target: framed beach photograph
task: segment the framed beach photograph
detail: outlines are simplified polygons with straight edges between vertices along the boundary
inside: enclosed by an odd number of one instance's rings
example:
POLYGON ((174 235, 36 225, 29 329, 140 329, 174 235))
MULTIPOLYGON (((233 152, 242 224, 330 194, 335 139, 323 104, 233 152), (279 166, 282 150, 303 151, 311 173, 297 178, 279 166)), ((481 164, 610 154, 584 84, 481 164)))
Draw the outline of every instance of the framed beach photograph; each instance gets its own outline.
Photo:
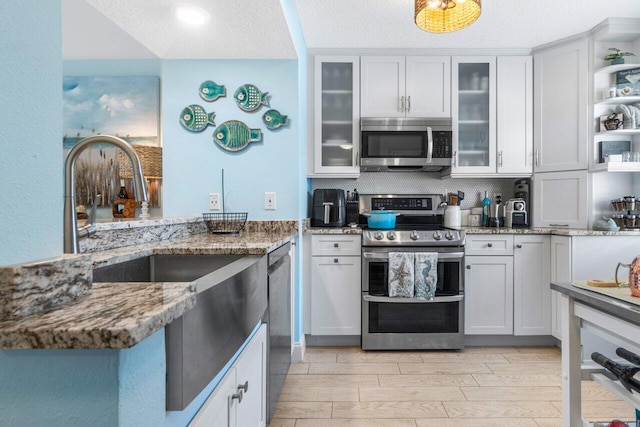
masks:
MULTIPOLYGON (((63 137, 64 157, 77 142, 87 137, 98 135, 112 135, 123 139, 131 144, 138 151, 143 147, 156 147, 160 150, 159 120, 160 112, 160 85, 159 78, 154 76, 108 77, 63 77, 63 137)), ((120 180, 124 179, 128 191, 132 189, 130 174, 121 174, 119 150, 110 145, 102 144, 88 148, 78 159, 76 165, 76 193, 78 204, 91 205, 96 194, 102 194, 101 206, 110 206, 117 197, 120 186, 120 180)), ((153 179, 149 179, 149 207, 159 207, 159 176, 155 173, 153 179)), ((161 156, 154 170, 161 169, 161 156)), ((130 169, 128 164, 123 166, 123 171, 130 169)))

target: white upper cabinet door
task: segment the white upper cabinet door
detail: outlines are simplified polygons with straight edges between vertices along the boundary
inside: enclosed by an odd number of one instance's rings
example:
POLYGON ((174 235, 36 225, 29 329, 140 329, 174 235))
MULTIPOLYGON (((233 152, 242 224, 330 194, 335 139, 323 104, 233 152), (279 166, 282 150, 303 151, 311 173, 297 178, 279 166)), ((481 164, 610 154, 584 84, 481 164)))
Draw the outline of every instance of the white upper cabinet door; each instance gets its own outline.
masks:
POLYGON ((532 57, 528 56, 497 57, 497 98, 496 102, 497 116, 497 172, 502 175, 517 176, 531 176, 533 171, 533 76, 532 57))
POLYGON ((588 169, 588 133, 589 87, 588 83, 589 63, 589 41, 584 39, 540 52, 534 56, 534 74, 535 78, 534 91, 534 172, 542 172, 588 169))
POLYGON ((452 57, 452 107, 453 141, 452 175, 472 175, 477 176, 496 175, 496 57, 452 57))
POLYGON ((451 96, 451 58, 447 56, 407 56, 406 61, 406 117, 451 117, 451 108, 450 104, 451 96))
POLYGON ((314 74, 314 109, 313 136, 310 140, 312 145, 308 147, 308 171, 310 175, 332 177, 336 176, 345 177, 359 177, 360 170, 358 163, 359 135, 359 102, 360 98, 359 91, 359 56, 316 56, 315 61, 314 74))
POLYGON ((589 176, 587 170, 578 171, 535 173, 533 181, 533 226, 538 227, 571 228, 587 228, 588 196, 589 176))
POLYGON ((405 96, 405 56, 362 56, 361 61, 361 117, 404 117, 407 100, 405 96))

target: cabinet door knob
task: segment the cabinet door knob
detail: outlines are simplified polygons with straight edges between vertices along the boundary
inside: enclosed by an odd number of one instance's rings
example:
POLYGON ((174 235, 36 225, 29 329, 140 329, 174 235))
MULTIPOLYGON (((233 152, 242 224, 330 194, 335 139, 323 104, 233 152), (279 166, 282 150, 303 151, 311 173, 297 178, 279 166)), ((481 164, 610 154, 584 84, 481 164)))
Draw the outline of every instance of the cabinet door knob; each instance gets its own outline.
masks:
POLYGON ((499 167, 503 167, 503 151, 500 151, 499 154, 499 167))
POLYGON ((338 248, 339 246, 339 244, 338 243, 334 243, 334 248, 338 248))
POLYGON ((516 248, 522 248, 522 244, 518 244, 517 243, 516 248))
POLYGON ((241 384, 237 386, 237 390, 240 392, 248 393, 248 380, 243 384, 241 384))
POLYGON ((335 258, 334 261, 334 263, 339 263, 339 259, 335 258))
POLYGON ((467 265, 466 268, 466 269, 470 270, 471 269, 471 265, 467 265))
POLYGON ((457 167, 457 151, 454 151, 453 154, 452 159, 454 168, 456 165, 457 167))
POLYGON ((492 248, 493 246, 493 244, 492 243, 488 243, 487 246, 487 247, 492 248))
POLYGON ((408 96, 407 99, 407 113, 410 113, 411 107, 411 96, 408 96))
POLYGON ((535 150, 535 166, 539 166, 539 150, 535 150))

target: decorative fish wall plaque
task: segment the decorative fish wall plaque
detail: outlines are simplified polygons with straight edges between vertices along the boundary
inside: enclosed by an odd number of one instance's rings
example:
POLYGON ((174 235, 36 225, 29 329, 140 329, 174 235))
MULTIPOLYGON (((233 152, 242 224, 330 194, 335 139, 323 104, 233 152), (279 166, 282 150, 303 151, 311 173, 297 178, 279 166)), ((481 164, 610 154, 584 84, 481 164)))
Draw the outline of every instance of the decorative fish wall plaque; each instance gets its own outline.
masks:
POLYGON ((251 129, 243 122, 235 120, 230 120, 223 123, 214 130, 213 137, 214 141, 222 148, 228 151, 239 151, 247 147, 250 142, 259 142, 262 138, 262 133, 260 129, 251 129))
POLYGON ((208 80, 202 83, 199 88, 199 93, 202 99, 209 102, 213 102, 220 97, 226 97, 226 87, 223 85, 217 85, 214 81, 208 80))
POLYGON ((288 124, 288 115, 282 115, 279 111, 274 109, 269 109, 262 117, 263 121, 268 129, 273 130, 279 128, 288 124))
POLYGON ((239 87, 234 94, 234 98, 239 108, 247 112, 258 110, 263 105, 269 106, 268 96, 268 92, 263 93, 255 86, 251 84, 246 84, 239 87))
POLYGON ((183 109, 180 115, 180 123, 188 130, 194 132, 201 132, 209 125, 215 126, 214 120, 215 116, 214 112, 207 114, 204 108, 196 104, 192 104, 183 109))

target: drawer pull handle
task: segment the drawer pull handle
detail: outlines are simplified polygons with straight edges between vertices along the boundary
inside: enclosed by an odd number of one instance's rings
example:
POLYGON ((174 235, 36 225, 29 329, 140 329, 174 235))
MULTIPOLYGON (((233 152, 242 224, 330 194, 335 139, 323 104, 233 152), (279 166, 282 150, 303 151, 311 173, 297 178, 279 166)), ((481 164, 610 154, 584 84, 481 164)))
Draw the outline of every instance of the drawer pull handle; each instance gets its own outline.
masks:
POLYGON ((338 248, 339 246, 339 244, 338 243, 334 243, 334 248, 338 248))
POLYGON ((244 393, 248 393, 248 379, 243 385, 241 384, 237 386, 237 390, 240 391, 238 392, 243 391, 244 393))
POLYGON ((518 244, 517 243, 516 248, 522 248, 522 244, 518 244))
POLYGON ((339 259, 335 258, 334 261, 334 263, 339 263, 339 259))
POLYGON ((470 270, 471 269, 471 265, 467 265, 466 268, 466 269, 470 270))
POLYGON ((238 403, 241 403, 243 398, 243 392, 241 391, 238 392, 240 393, 232 394, 231 399, 234 400, 238 400, 238 403))
POLYGON ((569 224, 548 224, 552 227, 569 227, 569 224))
POLYGON ((492 248, 493 246, 493 244, 492 243, 488 243, 487 246, 487 247, 492 248))

